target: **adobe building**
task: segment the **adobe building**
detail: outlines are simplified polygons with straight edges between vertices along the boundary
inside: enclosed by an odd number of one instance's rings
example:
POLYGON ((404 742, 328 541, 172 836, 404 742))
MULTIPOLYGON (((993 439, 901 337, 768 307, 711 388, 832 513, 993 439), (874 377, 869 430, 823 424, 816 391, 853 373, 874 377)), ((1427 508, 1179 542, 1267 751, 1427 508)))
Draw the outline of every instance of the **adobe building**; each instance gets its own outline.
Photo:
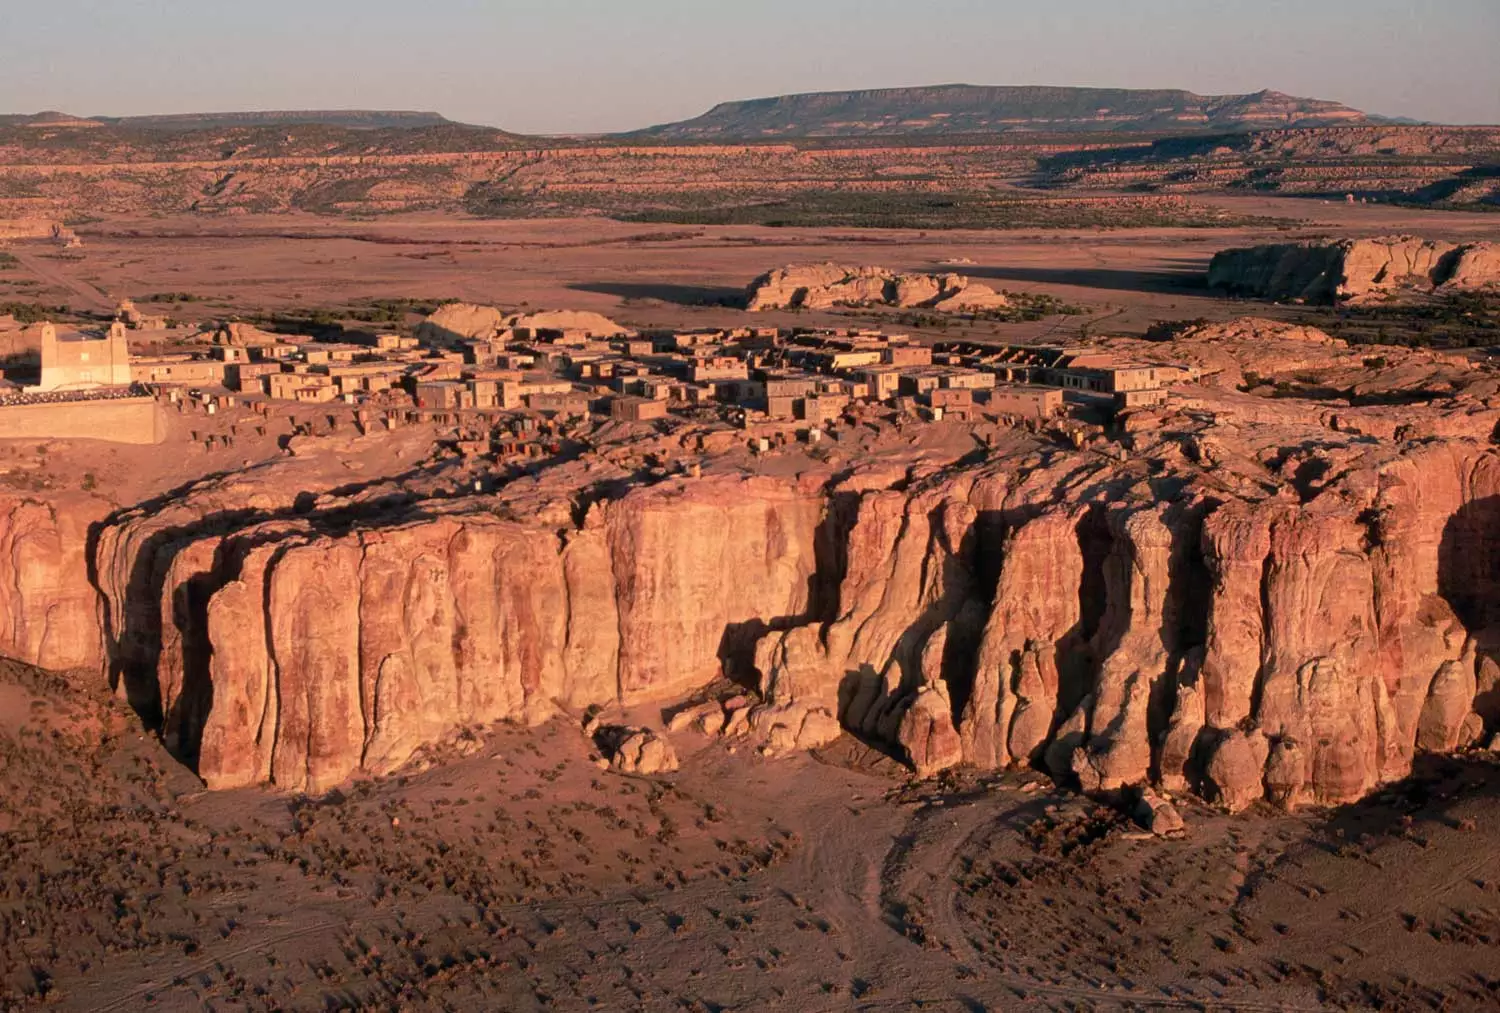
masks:
POLYGON ((187 353, 136 358, 132 362, 130 368, 131 377, 134 381, 159 385, 188 384, 219 385, 225 382, 227 365, 224 361, 197 358, 187 353))
POLYGON ((125 326, 116 321, 103 338, 82 335, 61 337, 52 323, 43 323, 41 337, 41 382, 29 391, 37 392, 87 390, 102 387, 129 386, 132 380, 125 326))
POLYGON ((1036 385, 1018 384, 1005 384, 997 386, 989 392, 987 406, 993 412, 1029 418, 1046 418, 1060 413, 1064 404, 1064 394, 1060 388, 1036 385))
POLYGON ((617 396, 610 400, 610 414, 612 419, 624 421, 647 421, 653 419, 665 418, 667 414, 667 405, 664 401, 624 396, 617 396))

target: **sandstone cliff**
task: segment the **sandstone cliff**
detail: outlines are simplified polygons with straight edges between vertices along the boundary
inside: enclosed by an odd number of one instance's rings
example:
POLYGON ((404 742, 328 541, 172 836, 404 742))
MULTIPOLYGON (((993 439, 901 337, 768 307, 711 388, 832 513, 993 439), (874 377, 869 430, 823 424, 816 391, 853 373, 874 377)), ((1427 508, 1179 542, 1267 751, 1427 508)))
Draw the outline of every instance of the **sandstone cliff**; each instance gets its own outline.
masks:
POLYGON ((902 308, 927 308, 946 311, 970 311, 1004 308, 1010 304, 1004 295, 958 274, 902 274, 878 267, 825 264, 791 265, 771 271, 752 282, 747 292, 748 308, 752 311, 799 308, 824 309, 836 306, 868 306, 883 305, 902 308))
POLYGON ((90 524, 104 516, 106 505, 90 497, 70 496, 43 499, 0 493, 0 655, 57 671, 77 669, 99 671, 103 659, 97 596, 90 588, 87 579, 90 524))
POLYGON ((502 719, 537 721, 564 707, 681 699, 722 672, 757 684, 764 700, 747 723, 781 748, 815 745, 808 716, 833 713, 854 733, 900 745, 923 774, 964 762, 985 768, 1034 763, 1087 788, 1107 790, 1147 782, 1197 789, 1234 807, 1268 795, 1289 804, 1345 802, 1408 770, 1415 751, 1470 744, 1500 721, 1495 614, 1500 459, 1487 446, 1455 440, 1366 461, 1309 502, 1236 498, 1206 483, 1160 502, 1149 480, 1071 455, 900 478, 818 476, 793 486, 766 480, 675 480, 590 507, 579 522, 526 523, 470 508, 347 521, 317 512, 236 525, 231 513, 203 528, 159 512, 119 518, 102 533, 98 566, 113 665, 142 709, 156 708, 168 739, 214 787, 269 782, 288 789, 324 790, 359 771, 386 772, 462 726, 502 719))
POLYGON ((1208 284, 1213 287, 1263 298, 1323 302, 1337 300, 1360 301, 1411 291, 1469 291, 1500 286, 1500 249, 1488 243, 1462 245, 1407 237, 1388 237, 1323 243, 1276 244, 1223 251, 1215 255, 1209 267, 1208 284))
MULTIPOLYGON (((759 736, 772 752, 816 746, 842 727, 901 749, 918 771, 1033 764, 1090 790, 1152 783, 1198 790, 1234 808, 1265 797, 1287 804, 1344 802, 1406 772, 1416 752, 1458 749, 1500 730, 1500 458, 1491 439, 1500 420, 1500 392, 1484 370, 1465 370, 1452 399, 1403 408, 1392 426, 1389 405, 1301 406, 1227 390, 1124 416, 1113 433, 1012 433, 983 454, 920 452, 845 466, 806 458, 793 479, 720 474, 631 481, 592 462, 554 469, 486 496, 433 487, 427 470, 333 490, 314 453, 195 485, 110 516, 90 497, 0 499, 0 652, 50 667, 102 670, 212 787, 267 783, 289 790, 323 790, 361 772, 385 773, 465 727, 497 720, 539 721, 563 708, 679 701, 724 674, 759 691, 755 704, 711 711, 728 734, 759 736)), ((1251 321, 1177 338, 1178 353, 1240 361, 1267 340, 1282 343, 1289 368, 1369 378, 1381 371, 1428 390, 1437 356, 1387 350, 1373 372, 1358 349, 1251 321)))
POLYGON ((477 513, 398 517, 344 528, 323 511, 300 514, 272 500, 226 509, 222 490, 208 490, 180 510, 140 512, 115 518, 99 538, 99 586, 106 599, 111 663, 139 711, 158 716, 167 739, 215 787, 270 781, 286 788, 322 790, 362 769, 385 773, 458 728, 505 719, 540 721, 564 707, 677 699, 715 677, 735 624, 803 614, 813 571, 821 499, 780 484, 749 481, 686 496, 666 487, 591 508, 580 527, 560 531, 477 513))

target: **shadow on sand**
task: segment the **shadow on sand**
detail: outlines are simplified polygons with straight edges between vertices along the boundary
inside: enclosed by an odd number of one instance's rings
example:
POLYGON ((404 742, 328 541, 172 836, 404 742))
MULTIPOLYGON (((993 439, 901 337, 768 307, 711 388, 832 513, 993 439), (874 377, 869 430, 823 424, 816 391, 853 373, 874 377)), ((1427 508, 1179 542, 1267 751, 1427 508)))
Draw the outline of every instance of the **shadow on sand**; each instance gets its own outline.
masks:
POLYGON ((1206 279, 1206 263, 1193 262, 1188 266, 1174 270, 1141 271, 1110 268, 1087 268, 965 267, 963 272, 972 277, 989 281, 1063 285, 1103 290, 1175 295, 1208 294, 1206 279))
POLYGON ((599 294, 611 295, 626 300, 653 300, 685 306, 705 306, 743 309, 746 304, 746 296, 743 290, 735 288, 654 283, 581 283, 568 286, 571 290, 599 294))

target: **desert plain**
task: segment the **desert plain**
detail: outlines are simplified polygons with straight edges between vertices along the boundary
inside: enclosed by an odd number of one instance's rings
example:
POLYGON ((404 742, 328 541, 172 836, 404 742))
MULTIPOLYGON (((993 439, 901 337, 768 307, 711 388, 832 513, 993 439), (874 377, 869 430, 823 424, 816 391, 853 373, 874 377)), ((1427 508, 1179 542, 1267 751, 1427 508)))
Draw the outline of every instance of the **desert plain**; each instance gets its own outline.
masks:
MULTIPOLYGON (((625 223, 600 216, 499 220, 436 210, 390 214, 105 214, 73 226, 81 246, 16 243, 0 276, 0 301, 62 307, 65 326, 103 327, 126 297, 142 312, 204 323, 239 320, 314 348, 365 330, 411 334, 445 304, 597 314, 636 334, 763 328, 902 333, 954 364, 988 346, 1054 347, 1193 369, 1163 400, 1117 412, 1084 403, 1051 418, 877 407, 758 444, 701 407, 649 422, 516 411, 556 427, 539 461, 463 451, 478 423, 459 412, 414 413, 384 430, 350 400, 249 411, 250 401, 153 384, 160 439, 147 444, 0 435, 0 669, 0 1007, 75 1010, 455 1009, 1142 1010, 1482 1009, 1500 1004, 1500 766, 1496 759, 1500 382, 1482 300, 1454 325, 1387 303, 1361 308, 1233 294, 1206 284, 1216 252, 1265 244, 1412 235, 1466 245, 1500 239, 1495 214, 1284 196, 1193 194, 1207 224, 1003 229, 625 223), (746 284, 779 265, 828 262, 969 277, 1040 312, 947 314, 865 304, 745 311, 746 284), (668 740, 675 761, 648 771, 610 760, 610 727, 668 740)), ((195 347, 174 328, 128 332, 140 357, 195 347)), ((9 336, 17 362, 32 352, 19 325, 9 336)))

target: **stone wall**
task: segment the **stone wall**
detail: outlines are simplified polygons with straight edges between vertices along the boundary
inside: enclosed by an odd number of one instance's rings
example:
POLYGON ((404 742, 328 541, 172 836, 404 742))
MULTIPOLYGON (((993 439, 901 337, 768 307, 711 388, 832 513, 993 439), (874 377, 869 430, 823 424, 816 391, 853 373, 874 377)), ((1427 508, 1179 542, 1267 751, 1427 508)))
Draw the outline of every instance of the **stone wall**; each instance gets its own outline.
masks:
POLYGON ((153 444, 161 442, 165 435, 165 424, 155 400, 149 397, 67 401, 51 403, 0 406, 0 439, 91 439, 130 444, 153 444))

